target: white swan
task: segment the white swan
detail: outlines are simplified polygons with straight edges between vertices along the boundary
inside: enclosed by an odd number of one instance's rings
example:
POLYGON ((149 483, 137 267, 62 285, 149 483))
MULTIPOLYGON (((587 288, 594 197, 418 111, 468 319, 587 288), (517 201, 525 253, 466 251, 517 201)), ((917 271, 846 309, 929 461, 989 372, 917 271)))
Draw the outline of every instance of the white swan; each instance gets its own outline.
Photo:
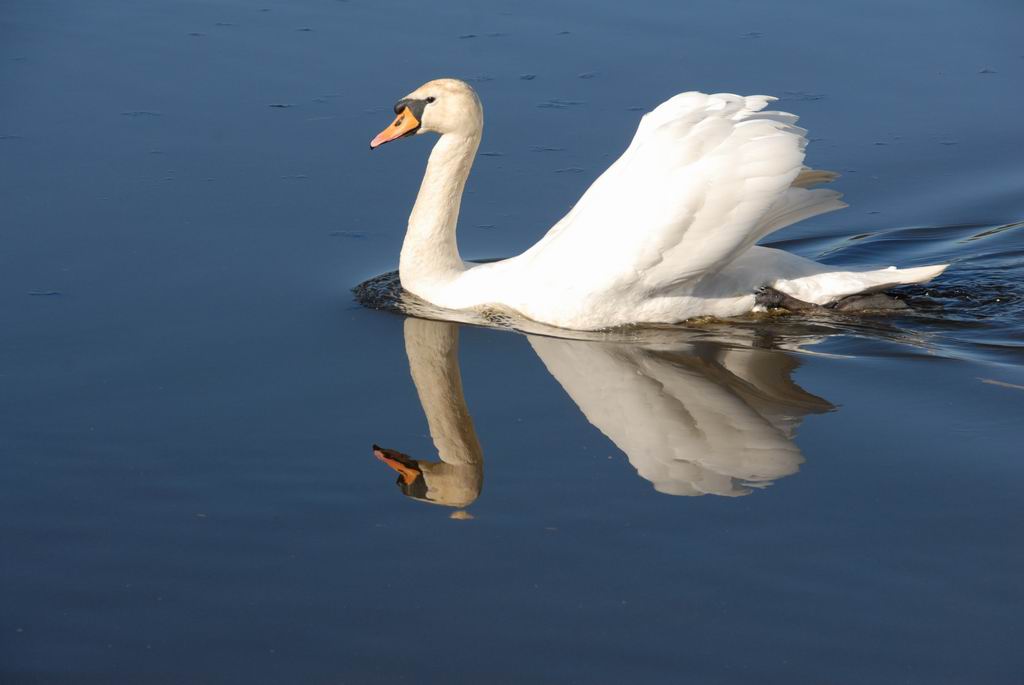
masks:
POLYGON ((431 153, 401 251, 399 270, 402 288, 436 305, 452 310, 490 308, 511 310, 534 321, 569 329, 592 330, 634 323, 672 323, 699 316, 732 317, 772 302, 756 295, 761 288, 790 304, 825 305, 849 296, 932 279, 948 265, 857 272, 843 271, 786 252, 754 245, 763 236, 795 222, 846 206, 837 192, 806 187, 834 179, 835 173, 804 168, 805 130, 795 126, 796 115, 764 109, 772 97, 690 92, 677 95, 644 116, 631 144, 618 160, 596 180, 567 215, 523 255, 487 264, 467 264, 459 255, 455 234, 462 193, 482 136, 483 110, 475 91, 463 81, 442 78, 423 85, 395 104, 396 120, 369 143, 371 148, 410 135, 436 131, 440 136, 431 153))

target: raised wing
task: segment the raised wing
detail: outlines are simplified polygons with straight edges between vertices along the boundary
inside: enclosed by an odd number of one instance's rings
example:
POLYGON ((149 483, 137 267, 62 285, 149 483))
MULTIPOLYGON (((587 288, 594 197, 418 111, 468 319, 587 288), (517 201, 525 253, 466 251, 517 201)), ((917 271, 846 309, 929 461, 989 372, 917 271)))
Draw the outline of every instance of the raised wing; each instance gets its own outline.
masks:
POLYGON ((548 286, 595 294, 639 288, 647 294, 681 287, 721 268, 769 232, 810 216, 844 206, 837 192, 796 187, 812 181, 803 166, 806 131, 794 125, 798 117, 784 112, 762 110, 774 97, 688 92, 675 96, 644 117, 632 142, 620 158, 590 187, 574 207, 539 243, 521 256, 548 286))

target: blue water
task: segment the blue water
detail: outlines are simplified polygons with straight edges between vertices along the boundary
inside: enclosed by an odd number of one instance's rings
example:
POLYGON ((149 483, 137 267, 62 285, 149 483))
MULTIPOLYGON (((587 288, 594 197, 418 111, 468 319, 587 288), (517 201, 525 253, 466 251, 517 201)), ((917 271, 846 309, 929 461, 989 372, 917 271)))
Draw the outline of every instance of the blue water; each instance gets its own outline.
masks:
POLYGON ((435 3, 304 0, 160 2, 16 0, 0 5, 0 458, 0 679, 5 683, 678 683, 1020 683, 1024 556, 1020 417, 1024 408, 1024 167, 1021 129, 1024 7, 1015 2, 800 3, 435 3), (362 307, 349 289, 393 268, 430 142, 424 136, 369 153, 366 142, 390 120, 390 104, 427 79, 445 75, 470 79, 485 104, 486 134, 463 206, 459 247, 471 259, 513 255, 537 240, 626 145, 642 112, 683 89, 776 94, 811 132, 810 164, 837 171, 850 208, 772 235, 771 244, 831 263, 851 265, 954 263, 934 284, 901 292, 913 308, 886 317, 779 317, 565 340, 487 320, 461 326, 362 307), (402 494, 374 443, 439 470, 427 495, 459 506, 431 505, 402 494), (441 450, 462 463, 444 471, 426 419, 453 415, 478 438, 479 451, 441 450), (460 370, 457 387, 428 373, 443 363, 460 370))

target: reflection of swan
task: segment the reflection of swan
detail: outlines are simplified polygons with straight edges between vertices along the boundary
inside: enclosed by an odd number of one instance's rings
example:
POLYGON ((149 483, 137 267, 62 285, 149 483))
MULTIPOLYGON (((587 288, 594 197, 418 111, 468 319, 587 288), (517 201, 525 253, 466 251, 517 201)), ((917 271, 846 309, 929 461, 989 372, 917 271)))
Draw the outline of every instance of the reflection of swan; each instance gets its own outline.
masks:
MULTIPOLYGON (((677 495, 740 495, 796 472, 803 458, 791 439, 804 414, 830 410, 831 404, 800 389, 789 377, 798 364, 793 357, 779 350, 733 348, 707 342, 639 345, 530 336, 528 340, 546 367, 579 406, 588 420, 625 452, 633 467, 660 492, 677 495)), ((463 396, 457 357, 458 328, 456 324, 408 318, 405 323, 405 339, 411 372, 442 463, 419 461, 395 451, 374 447, 376 456, 400 473, 399 484, 408 496, 453 506, 466 506, 478 496, 482 481, 482 454, 463 396)))
POLYGON ((711 344, 647 347, 531 336, 530 343, 545 365, 579 407, 588 420, 624 451, 635 469, 661 492, 678 495, 747 495, 749 486, 763 485, 796 472, 803 458, 791 438, 804 414, 831 409, 831 404, 800 389, 789 377, 797 362, 783 351, 756 349, 730 349, 711 344))
POLYGON ((404 325, 405 343, 411 374, 428 421, 429 430, 441 461, 435 462, 415 459, 396 451, 374 446, 374 455, 399 473, 398 484, 406 495, 423 501, 458 507, 467 506, 477 498, 482 486, 482 451, 464 397, 458 360, 458 328, 455 324, 411 318, 407 318, 404 325))
POLYGON ((452 310, 486 307, 511 309, 535 321, 571 329, 590 330, 632 323, 671 323, 698 316, 730 317, 744 314, 759 306, 809 306, 835 303, 848 296, 931 279, 946 267, 938 266, 858 272, 843 271, 779 250, 754 245, 760 238, 787 225, 845 206, 834 191, 807 188, 834 179, 836 174, 804 168, 805 131, 795 126, 795 115, 764 109, 773 97, 693 93, 678 94, 644 117, 630 146, 541 241, 516 258, 472 266, 460 259, 455 234, 461 196, 482 136, 483 112, 475 91, 465 82, 444 78, 423 85, 395 105, 396 120, 370 142, 371 148, 399 138, 431 131, 442 135, 431 153, 402 248, 399 271, 403 288, 431 303, 452 310))

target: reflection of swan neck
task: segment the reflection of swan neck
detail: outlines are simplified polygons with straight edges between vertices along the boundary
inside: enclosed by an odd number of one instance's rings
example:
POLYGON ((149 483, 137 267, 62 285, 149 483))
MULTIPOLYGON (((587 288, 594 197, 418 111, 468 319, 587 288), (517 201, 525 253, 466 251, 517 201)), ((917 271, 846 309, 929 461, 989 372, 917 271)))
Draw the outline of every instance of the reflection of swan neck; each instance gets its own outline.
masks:
POLYGON ((411 374, 427 419, 431 436, 440 457, 445 463, 455 465, 472 465, 481 463, 481 448, 464 397, 458 360, 458 328, 450 324, 442 324, 415 319, 406 319, 405 338, 411 374))
POLYGON ((403 487, 403 492, 419 500, 448 506, 465 507, 479 496, 483 478, 482 451, 464 399, 458 360, 458 327, 450 323, 407 318, 404 329, 406 350, 413 380, 428 423, 431 436, 441 461, 415 460, 405 455, 392 453, 390 458, 377 456, 404 475, 398 481, 415 487, 403 487), (407 469, 414 472, 406 474, 407 469))

